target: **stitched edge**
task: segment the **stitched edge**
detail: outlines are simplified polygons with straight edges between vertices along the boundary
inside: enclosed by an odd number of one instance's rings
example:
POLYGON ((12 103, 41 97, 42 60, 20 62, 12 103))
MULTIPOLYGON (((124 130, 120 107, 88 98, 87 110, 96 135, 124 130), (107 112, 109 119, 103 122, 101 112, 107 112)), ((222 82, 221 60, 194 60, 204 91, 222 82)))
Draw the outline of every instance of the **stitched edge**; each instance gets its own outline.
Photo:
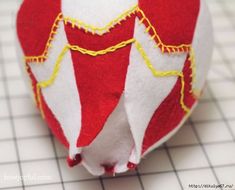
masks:
POLYGON ((146 65, 150 70, 155 77, 160 77, 175 76, 180 77, 181 81, 181 93, 180 91, 181 96, 180 100, 180 104, 183 110, 187 113, 189 113, 190 109, 185 105, 184 100, 185 83, 184 78, 184 74, 181 72, 173 70, 171 71, 158 71, 154 68, 149 59, 146 53, 143 49, 141 44, 136 40, 134 38, 120 43, 116 45, 103 50, 95 51, 87 50, 78 46, 69 45, 69 44, 64 47, 56 61, 55 66, 53 70, 53 72, 49 79, 44 81, 38 82, 36 86, 36 93, 37 101, 39 105, 39 108, 44 119, 44 115, 42 107, 41 99, 40 94, 41 96, 41 89, 49 86, 53 84, 59 72, 61 63, 65 55, 68 51, 69 50, 77 51, 83 54, 87 54, 91 56, 97 56, 102 55, 113 52, 130 44, 134 43, 137 49, 144 60, 146 65))
POLYGON ((109 30, 115 27, 115 25, 121 24, 121 21, 126 20, 127 17, 131 17, 132 14, 135 14, 136 10, 137 12, 138 5, 136 5, 134 6, 128 10, 119 15, 118 17, 111 21, 106 25, 103 27, 97 27, 93 25, 87 24, 84 22, 78 19, 76 19, 69 17, 64 17, 64 21, 65 25, 69 24, 70 23, 72 27, 73 28, 77 27, 78 29, 82 28, 84 29, 86 33, 90 32, 93 34, 103 35, 103 34, 111 31, 109 30))
POLYGON ((163 53, 166 52, 170 53, 189 52, 191 48, 191 44, 172 45, 167 45, 163 43, 161 39, 153 25, 152 25, 150 21, 146 16, 144 12, 138 7, 137 8, 137 12, 141 14, 137 15, 138 16, 140 20, 140 24, 143 23, 146 27, 146 32, 150 33, 151 30, 153 34, 151 37, 152 40, 156 40, 157 44, 156 47, 160 48, 163 53))
MULTIPOLYGON (((64 20, 65 24, 68 24, 69 21, 72 21, 72 25, 73 29, 76 25, 79 28, 84 27, 86 32, 89 32, 89 29, 93 31, 92 34, 95 34, 95 31, 105 31, 110 32, 110 29, 114 27, 116 24, 120 24, 122 20, 126 20, 126 18, 132 14, 136 13, 140 13, 140 24, 144 24, 146 27, 146 32, 150 33, 151 30, 153 34, 150 39, 157 41, 156 47, 161 49, 162 53, 168 52, 169 53, 174 53, 187 52, 190 54, 190 58, 191 63, 190 67, 192 71, 191 78, 192 78, 191 87, 192 88, 193 84, 195 81, 196 70, 195 67, 195 58, 194 51, 191 44, 182 44, 177 46, 169 45, 165 45, 161 40, 155 29, 149 20, 141 9, 136 5, 127 11, 123 13, 118 17, 102 28, 97 27, 83 23, 83 22, 78 20, 72 19, 68 17, 63 18, 62 13, 58 14, 53 25, 44 51, 42 55, 36 56, 25 56, 25 63, 31 62, 42 63, 47 59, 48 54, 48 50, 52 47, 51 42, 53 41, 60 21, 64 20)), ((155 70, 143 49, 142 50, 141 44, 134 39, 129 39, 131 40, 124 41, 116 45, 103 50, 97 51, 88 50, 74 45, 68 45, 64 47, 56 62, 56 64, 52 76, 48 80, 37 83, 37 94, 36 96, 39 103, 40 110, 42 110, 40 96, 41 88, 47 87, 53 83, 56 78, 60 68, 60 64, 65 54, 69 49, 93 56, 103 55, 110 52, 113 52, 129 44, 134 42, 138 50, 141 54, 145 61, 149 69, 150 69, 154 76, 162 77, 165 76, 177 76, 181 78, 181 87, 182 85, 181 94, 181 98, 180 103, 184 111, 187 113, 189 112, 189 108, 184 104, 184 88, 185 84, 184 80, 184 76, 182 72, 174 71, 169 71, 163 72, 155 70)), ((191 89, 192 93, 198 94, 195 89, 191 89)), ((199 95, 195 95, 196 98, 199 95)))
POLYGON ((78 46, 72 45, 67 44, 63 49, 57 59, 53 70, 52 74, 48 80, 42 81, 37 83, 36 88, 36 99, 39 105, 39 108, 41 112, 42 117, 44 118, 45 116, 43 112, 41 98, 41 89, 44 88, 45 88, 53 84, 58 74, 60 69, 60 65, 64 57, 68 50, 78 51, 79 52, 83 54, 87 54, 91 56, 97 56, 102 55, 113 52, 128 45, 133 43, 135 40, 133 39, 131 39, 120 43, 116 45, 103 50, 95 51, 87 50, 78 46))
POLYGON ((184 102, 184 93, 185 87, 184 74, 181 72, 175 70, 169 71, 159 71, 154 68, 146 53, 143 48, 141 44, 136 40, 135 43, 135 45, 137 49, 142 57, 144 59, 145 63, 155 77, 175 76, 182 78, 181 79, 181 90, 180 95, 181 93, 180 103, 183 110, 187 113, 189 113, 190 109, 190 108, 187 107, 184 102))

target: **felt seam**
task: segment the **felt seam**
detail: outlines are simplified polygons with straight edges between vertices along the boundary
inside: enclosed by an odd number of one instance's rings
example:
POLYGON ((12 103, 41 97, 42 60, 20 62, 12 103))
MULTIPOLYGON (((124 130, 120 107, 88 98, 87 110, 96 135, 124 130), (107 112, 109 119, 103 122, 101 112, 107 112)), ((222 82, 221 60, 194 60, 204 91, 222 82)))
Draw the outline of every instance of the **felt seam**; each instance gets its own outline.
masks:
POLYGON ((80 20, 71 18, 72 17, 64 17, 64 22, 67 26, 68 23, 71 23, 72 28, 78 27, 76 28, 80 28, 78 29, 83 28, 87 34, 90 30, 92 34, 96 34, 96 32, 99 32, 98 35, 102 35, 105 33, 110 32, 110 28, 111 29, 115 27, 115 25, 119 24, 120 26, 121 22, 121 21, 126 20, 127 17, 131 17, 132 14, 135 14, 136 10, 137 12, 138 5, 136 5, 134 6, 128 10, 119 15, 118 17, 111 21, 106 25, 103 27, 98 27, 88 24, 87 24, 80 20))
MULTIPOLYGON (((79 20, 73 19, 69 17, 63 17, 62 13, 59 13, 55 20, 53 25, 44 51, 42 55, 36 56, 25 56, 25 62, 28 63, 29 62, 44 63, 48 56, 48 51, 52 46, 51 44, 54 39, 60 21, 64 20, 64 23, 67 24, 71 21, 72 28, 78 27, 79 28, 84 28, 86 33, 91 29, 93 36, 96 31, 101 32, 105 31, 110 32, 110 29, 115 27, 115 24, 121 24, 121 20, 126 20, 126 18, 136 13, 140 13, 140 15, 136 15, 140 18, 139 24, 143 23, 146 27, 146 32, 150 33, 152 30, 151 40, 154 40, 156 44, 156 47, 161 49, 162 53, 172 53, 189 52, 189 59, 191 63, 190 67, 192 71, 191 77, 192 79, 191 83, 191 87, 195 81, 196 70, 195 65, 195 58, 194 51, 191 44, 171 45, 165 45, 162 41, 156 30, 144 13, 137 4, 130 9, 126 11, 119 16, 103 27, 96 27, 85 23, 79 20)), ((39 107, 42 113, 41 96, 40 96, 41 88, 45 88, 49 86, 53 83, 56 78, 60 68, 60 63, 67 52, 70 49, 74 51, 78 51, 83 54, 86 54, 92 56, 97 56, 102 55, 113 52, 134 42, 137 49, 143 58, 146 64, 151 71, 155 77, 173 76, 177 76, 181 78, 181 96, 180 103, 183 110, 187 113, 189 112, 189 108, 184 104, 184 88, 185 84, 184 77, 183 73, 178 71, 158 71, 154 68, 142 47, 140 43, 134 39, 129 39, 129 40, 121 42, 118 44, 107 48, 103 50, 95 51, 90 50, 74 45, 67 44, 62 51, 58 57, 52 74, 48 80, 37 83, 36 88, 37 93, 36 97, 39 107)), ((197 91, 191 88, 191 94, 192 93, 197 91)), ((42 112, 43 117, 45 115, 42 112)), ((104 34, 98 34, 103 35, 104 34)))
MULTIPOLYGON (((44 51, 41 55, 35 56, 25 56, 25 61, 28 62, 34 62, 39 63, 44 62, 47 58, 48 54, 48 50, 52 47, 51 43, 54 39, 54 37, 60 21, 64 21, 65 25, 66 23, 67 25, 70 20, 73 28, 76 26, 80 29, 80 28, 84 28, 85 32, 89 32, 89 29, 92 30, 91 34, 95 35, 95 31, 100 31, 104 32, 105 31, 110 32, 110 29, 115 27, 115 24, 121 24, 121 21, 126 19, 129 15, 129 18, 132 14, 139 13, 140 13, 139 18, 140 16, 140 24, 143 23, 146 27, 146 32, 150 33, 151 30, 154 33, 151 37, 152 40, 156 40, 157 45, 155 46, 158 47, 163 52, 161 53, 167 52, 169 53, 190 52, 192 48, 191 44, 171 45, 167 45, 163 43, 155 28, 154 27, 146 16, 143 10, 140 9, 138 5, 136 5, 131 8, 120 15, 115 19, 113 20, 104 27, 98 27, 91 25, 85 23, 77 19, 75 19, 68 17, 64 17, 61 12, 58 15, 55 20, 53 25, 44 51)), ((103 35, 104 33, 102 34, 97 34, 99 35, 103 35)))
POLYGON ((63 58, 69 49, 70 50, 77 51, 83 54, 86 54, 92 56, 97 56, 102 55, 113 52, 134 42, 136 40, 134 39, 129 39, 131 40, 124 41, 114 46, 112 46, 103 50, 95 51, 85 49, 78 46, 74 45, 67 44, 63 49, 57 59, 52 74, 48 80, 42 81, 37 83, 36 88, 36 96, 40 111, 43 118, 45 117, 43 112, 40 94, 42 88, 45 88, 53 84, 59 72, 60 68, 60 64, 63 58))
POLYGON ((112 46, 103 50, 95 51, 85 49, 78 46, 74 45, 67 44, 63 49, 57 59, 52 74, 48 80, 42 81, 37 83, 36 87, 36 91, 37 95, 36 94, 38 105, 39 103, 39 108, 43 117, 44 117, 44 113, 43 113, 41 100, 40 93, 42 88, 45 88, 53 84, 58 74, 60 69, 60 65, 63 58, 69 49, 70 50, 77 51, 83 54, 86 54, 92 56, 97 56, 102 55, 113 52, 130 44, 134 43, 137 49, 144 60, 146 65, 150 70, 155 77, 176 76, 180 77, 181 81, 181 92, 180 104, 183 110, 187 113, 189 113, 190 109, 185 105, 184 100, 184 93, 185 87, 184 74, 181 72, 175 70, 169 71, 158 71, 154 68, 149 59, 146 53, 143 49, 141 45, 135 38, 128 40, 120 43, 114 46, 112 46))
POLYGON ((185 105, 184 100, 184 95, 185 85, 184 76, 183 72, 175 71, 177 70, 167 71, 157 71, 153 66, 146 53, 142 47, 142 46, 136 39, 135 44, 135 45, 137 49, 142 57, 144 59, 145 63, 155 77, 175 76, 176 76, 180 77, 181 81, 181 92, 180 104, 183 110, 187 113, 189 113, 190 109, 185 105))

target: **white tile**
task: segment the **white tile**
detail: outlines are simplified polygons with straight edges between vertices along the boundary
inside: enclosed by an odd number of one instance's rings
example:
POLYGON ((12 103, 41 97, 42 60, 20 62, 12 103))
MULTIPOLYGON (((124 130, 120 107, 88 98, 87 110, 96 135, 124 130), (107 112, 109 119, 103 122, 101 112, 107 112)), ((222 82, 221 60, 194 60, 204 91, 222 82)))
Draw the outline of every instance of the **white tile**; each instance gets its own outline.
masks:
POLYGON ((218 29, 222 29, 225 28, 230 31, 232 28, 230 20, 226 19, 228 18, 226 17, 218 16, 220 17, 215 17, 217 18, 213 20, 213 27, 216 29, 214 30, 218 29))
POLYGON ((85 181, 81 182, 65 183, 64 186, 65 184, 65 189, 68 190, 102 190, 102 188, 100 182, 101 181, 96 180, 94 181, 85 181))
POLYGON ((214 165, 220 165, 231 164, 235 164, 235 143, 233 142, 231 143, 224 143, 220 144, 206 145, 205 146, 206 151, 213 166, 214 165))
POLYGON ((219 101, 219 104, 221 109, 223 113, 226 118, 226 119, 235 118, 235 110, 234 112, 235 104, 235 100, 230 100, 232 101, 219 101))
POLYGON ((207 86, 206 84, 204 91, 203 89, 202 97, 199 99, 204 100, 210 100, 211 98, 211 96, 208 90, 207 86))
POLYGON ((224 64, 214 64, 211 68, 209 72, 208 79, 210 81, 218 80, 216 81, 223 80, 228 80, 233 78, 233 76, 231 70, 229 70, 229 68, 224 64))
POLYGON ((28 139, 22 139, 18 140, 19 153, 20 155, 21 160, 28 160, 41 159, 52 158, 55 156, 51 141, 50 137, 44 138, 40 137, 42 138, 28 139))
POLYGON ((6 141, 0 142, 0 163, 12 162, 16 162, 17 161, 17 157, 15 145, 13 141, 11 139, 10 141, 6 141))
POLYGON ((108 179, 104 179, 104 184, 105 190, 141 190, 140 182, 138 181, 138 177, 136 176, 134 177, 118 178, 108 179))
POLYGON ((214 96, 216 97, 214 98, 235 98, 235 85, 233 81, 221 81, 219 82, 211 83, 210 86, 214 96))
MULTIPOLYGON (((215 35, 215 42, 222 44, 225 43, 234 43, 235 41, 234 35, 234 31, 230 30, 215 30, 214 35, 215 33, 214 37, 215 35)), ((229 27, 229 20, 227 24, 228 24, 229 27)))
POLYGON ((5 117, 9 116, 9 111, 7 103, 7 100, 5 99, 0 99, 0 117, 5 117))
POLYGON ((9 45, 11 46, 4 46, 2 49, 3 58, 6 64, 6 61, 11 60, 16 60, 17 58, 16 53, 16 49, 14 45, 9 45))
POLYGON ((16 33, 15 35, 14 30, 10 29, 8 30, 4 30, 0 31, 0 42, 4 44, 5 43, 14 43, 16 37, 16 33))
POLYGON ((163 173, 161 174, 151 175, 141 176, 141 177, 144 187, 145 190, 180 190, 181 188, 178 181, 176 176, 175 173, 163 173))
POLYGON ((39 114, 38 109, 37 111, 36 106, 31 98, 12 98, 10 102, 11 102, 11 106, 13 114, 13 116, 24 116, 28 115, 39 114))
POLYGON ((25 137, 33 137, 49 135, 49 130, 45 122, 40 116, 31 116, 33 117, 21 118, 13 118, 14 125, 16 133, 16 136, 20 138, 25 137))
POLYGON ((228 46, 227 48, 227 46, 223 48, 223 51, 227 59, 231 60, 235 60, 234 47, 235 46, 228 46))
POLYGON ((23 80, 9 80, 7 83, 10 97, 11 96, 29 96, 29 90, 27 89, 25 84, 23 80))
POLYGON ((9 15, 1 15, 0 26, 0 27, 4 28, 2 27, 9 28, 13 26, 13 20, 11 16, 9 15))
POLYGON ((201 123, 195 124, 196 128, 197 131, 201 141, 204 143, 214 142, 227 141, 231 140, 233 139, 225 123, 223 122, 207 122, 205 123, 201 123))
POLYGON ((173 146, 184 145, 197 144, 198 142, 196 137, 193 131, 191 126, 190 125, 187 125, 183 126, 167 143, 168 146, 173 146))
POLYGON ((213 65, 215 61, 217 63, 222 63, 222 59, 221 54, 218 49, 218 48, 215 47, 213 51, 212 60, 213 65))
POLYGON ((17 164, 6 164, 4 165, 0 165, 0 186, 1 188, 14 187, 21 186, 21 178, 18 166, 17 164))
POLYGON ((220 4, 215 2, 214 0, 212 1, 214 2, 209 1, 212 3, 208 3, 209 8, 210 12, 212 12, 214 14, 220 14, 224 11, 223 10, 220 4))
POLYGON ((233 186, 235 186, 234 181, 235 183, 235 166, 229 166, 225 167, 221 167, 215 168, 216 175, 217 175, 221 184, 225 184, 229 185, 233 184, 233 186))
POLYGON ((143 158, 139 166, 138 165, 138 169, 141 174, 144 173, 156 172, 163 171, 171 171, 172 169, 172 167, 166 152, 164 149, 158 149, 146 156, 146 158, 143 158))
POLYGON ((0 139, 9 139, 13 138, 12 130, 12 126, 10 120, 6 119, 4 120, 0 120, 0 139))
POLYGON ((18 63, 8 63, 10 64, 5 64, 5 70, 6 76, 7 78, 14 77, 19 77, 19 78, 21 77, 21 73, 20 66, 18 63))
POLYGON ((199 103, 192 115, 192 117, 191 115, 193 121, 204 121, 211 120, 220 119, 222 118, 219 112, 219 111, 216 106, 213 102, 199 102, 199 103))
POLYGON ((54 138, 55 146, 58 157, 66 157, 68 155, 68 151, 66 147, 59 142, 60 141, 56 139, 58 138, 52 137, 54 138))
POLYGON ((22 163, 22 168, 23 174, 25 177, 24 181, 25 185, 47 184, 51 183, 55 183, 60 182, 60 178, 57 165, 55 160, 48 160, 44 161, 40 161, 28 162, 22 163))
POLYGON ((178 172, 180 178, 184 189, 186 190, 195 189, 201 190, 205 189, 205 187, 199 188, 191 187, 188 185, 193 185, 193 184, 197 185, 206 184, 217 184, 216 180, 211 170, 209 169, 199 169, 201 170, 183 171, 178 172))
POLYGON ((169 149, 169 150, 174 164, 176 169, 188 169, 202 167, 206 167, 209 165, 202 149, 200 146, 193 146, 191 147, 172 148, 169 149))
POLYGON ((61 170, 63 181, 69 182, 70 181, 80 180, 89 179, 94 179, 95 177, 89 173, 88 172, 82 165, 74 166, 76 167, 70 168, 67 164, 67 163, 66 159, 60 159, 59 161, 61 169, 61 170))
POLYGON ((229 126, 231 129, 233 133, 233 136, 235 136, 235 121, 228 121, 229 125, 229 126))
POLYGON ((16 10, 18 7, 17 2, 15 1, 1 1, 0 4, 0 11, 4 12, 8 11, 9 12, 16 10))
POLYGON ((62 185, 58 184, 54 184, 52 185, 45 185, 35 186, 29 187, 25 187, 25 190, 63 190, 62 185))
POLYGON ((6 96, 5 88, 4 85, 3 81, 0 81, 0 98, 2 98, 6 96))

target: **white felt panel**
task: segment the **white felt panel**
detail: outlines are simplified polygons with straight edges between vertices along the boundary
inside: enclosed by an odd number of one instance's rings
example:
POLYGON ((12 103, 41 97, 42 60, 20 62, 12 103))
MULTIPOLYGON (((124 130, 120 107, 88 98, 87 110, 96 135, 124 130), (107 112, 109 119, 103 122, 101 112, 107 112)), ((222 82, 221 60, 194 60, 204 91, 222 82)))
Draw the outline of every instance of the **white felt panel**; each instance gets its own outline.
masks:
POLYGON ((138 0, 127 0, 129 1, 123 0, 75 0, 62 0, 62 11, 65 16, 65 17, 69 17, 80 20, 87 24, 92 25, 96 27, 103 27, 113 20, 120 16, 122 13, 127 11, 134 6, 137 5, 138 0))
POLYGON ((213 46, 213 35, 211 18, 210 13, 207 6, 206 1, 202 0, 201 0, 200 11, 195 31, 193 42, 193 47, 195 52, 196 70, 196 78, 193 88, 200 90, 202 89, 205 83, 205 80, 210 66, 210 62, 212 54, 213 46))
POLYGON ((87 167, 89 171, 97 175, 103 174, 104 170, 101 166, 102 164, 111 165, 115 165, 115 173, 123 172, 127 170, 127 165, 130 156, 131 150, 134 144, 133 139, 127 119, 124 106, 123 96, 122 96, 117 107, 108 119, 102 131, 92 143, 92 144, 82 150, 82 155, 84 159, 83 163, 87 167))
MULTIPOLYGON (((80 99, 76 83, 71 55, 69 51, 62 60, 60 69, 56 79, 52 85, 48 87, 42 89, 43 95, 47 104, 56 118, 59 122, 70 145, 70 155, 71 157, 78 152, 76 145, 77 139, 79 135, 81 126, 81 110, 80 99)), ((33 73, 38 81, 44 81, 49 79, 53 72, 54 66, 59 55, 65 45, 67 41, 64 30, 63 23, 61 22, 58 29, 56 36, 52 43, 52 47, 49 52, 49 58, 43 64, 33 63, 30 64, 33 73)))
MULTIPOLYGON (((173 76, 167 77, 154 77, 151 71, 146 65, 144 60, 133 43, 131 50, 130 57, 130 63, 126 80, 125 93, 125 105, 128 119, 135 142, 135 148, 132 156, 131 161, 138 164, 141 154, 142 142, 146 128, 153 114, 157 108, 161 103, 168 95, 174 86, 176 82, 178 77, 173 76)), ((143 24, 139 24, 139 20, 137 18, 136 20, 134 38, 141 44, 144 50, 148 56, 151 62, 155 69, 159 71, 163 71, 174 70, 182 71, 186 57, 185 53, 178 55, 170 55, 166 53, 164 54, 161 53, 160 49, 155 47, 156 45, 149 34, 145 32, 146 28, 143 24)))

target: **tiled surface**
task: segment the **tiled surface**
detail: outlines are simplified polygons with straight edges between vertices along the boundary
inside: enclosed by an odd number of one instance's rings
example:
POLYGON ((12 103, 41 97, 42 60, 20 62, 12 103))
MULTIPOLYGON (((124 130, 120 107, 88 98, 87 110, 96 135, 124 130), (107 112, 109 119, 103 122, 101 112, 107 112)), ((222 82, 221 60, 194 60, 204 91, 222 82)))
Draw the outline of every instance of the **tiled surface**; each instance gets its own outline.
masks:
POLYGON ((208 78, 207 87, 201 100, 193 115, 181 130, 165 144, 146 157, 139 166, 138 170, 119 175, 114 178, 110 176, 104 176, 99 178, 92 176, 82 167, 68 168, 65 161, 66 151, 51 135, 35 108, 23 82, 16 53, 14 26, 14 17, 19 0, 0 0, 0 189, 23 190, 118 190, 174 190, 191 189, 188 184, 233 184, 233 188, 225 189, 230 190, 235 189, 235 52, 235 0, 207 0, 213 16, 213 24, 215 31, 215 50, 213 56, 213 63, 208 78))

